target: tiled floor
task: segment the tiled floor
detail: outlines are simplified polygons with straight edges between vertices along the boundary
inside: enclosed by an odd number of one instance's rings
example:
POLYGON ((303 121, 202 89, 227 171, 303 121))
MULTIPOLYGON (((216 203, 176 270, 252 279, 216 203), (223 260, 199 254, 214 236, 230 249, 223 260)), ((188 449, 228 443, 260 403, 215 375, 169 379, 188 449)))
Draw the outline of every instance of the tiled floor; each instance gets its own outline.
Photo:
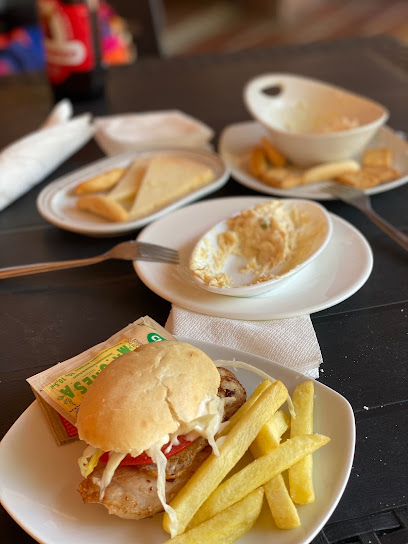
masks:
POLYGON ((285 0, 281 0, 281 15, 274 14, 272 9, 264 11, 253 9, 254 4, 250 2, 184 0, 165 0, 165 23, 162 38, 162 47, 165 54, 170 56, 218 51, 232 51, 279 44, 304 43, 334 39, 368 35, 388 34, 408 43, 408 0, 316 0, 305 2, 310 7, 289 16, 285 11, 285 0))

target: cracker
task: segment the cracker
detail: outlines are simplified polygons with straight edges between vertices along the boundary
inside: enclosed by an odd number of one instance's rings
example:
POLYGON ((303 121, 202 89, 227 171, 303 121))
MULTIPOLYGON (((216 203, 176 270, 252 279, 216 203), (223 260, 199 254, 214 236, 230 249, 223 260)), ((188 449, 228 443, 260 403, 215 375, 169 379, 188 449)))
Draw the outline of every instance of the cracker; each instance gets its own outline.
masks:
POLYGON ((357 172, 352 172, 336 177, 336 181, 351 186, 362 189, 367 189, 392 180, 397 179, 400 175, 398 171, 392 168, 378 166, 376 167, 366 167, 357 172))
POLYGON ((129 215, 125 208, 112 198, 104 195, 85 195, 78 198, 77 203, 77 207, 81 210, 88 211, 103 218, 113 222, 121 222, 129 220, 129 215))
POLYGON ((364 152, 362 162, 363 166, 368 167, 392 167, 392 153, 391 149, 387 148, 379 148, 375 149, 368 149, 364 152))
POLYGON ((91 193, 103 191, 108 190, 115 186, 124 173, 126 169, 124 168, 114 168, 86 180, 82 182, 74 188, 74 194, 78 195, 91 193))

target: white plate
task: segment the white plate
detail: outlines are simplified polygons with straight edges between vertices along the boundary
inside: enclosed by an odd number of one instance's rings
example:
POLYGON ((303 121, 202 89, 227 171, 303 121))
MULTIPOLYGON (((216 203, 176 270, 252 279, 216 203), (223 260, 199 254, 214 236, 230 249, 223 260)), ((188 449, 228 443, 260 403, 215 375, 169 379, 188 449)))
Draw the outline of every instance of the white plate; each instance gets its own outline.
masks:
POLYGON ((212 199, 191 205, 175 212, 146 227, 138 236, 138 240, 162 244, 180 251, 181 265, 177 266, 159 263, 134 262, 135 269, 141 279, 150 289, 163 298, 187 309, 208 315, 230 318, 258 320, 286 318, 313 313, 335 305, 354 294, 366 281, 371 273, 373 261, 371 248, 366 240, 358 230, 343 219, 331 214, 333 230, 329 243, 319 256, 310 264, 279 287, 265 294, 248 298, 231 297, 207 292, 195 285, 188 274, 188 260, 194 246, 200 237, 213 225, 225 217, 239 210, 252 207, 259 202, 265 202, 270 199, 263 197, 229 197, 231 198, 212 199))
MULTIPOLYGON (((217 238, 219 234, 228 231, 227 218, 214 225, 198 242, 193 250, 190 263, 194 263, 195 270, 207 266, 213 275, 224 272, 232 281, 232 285, 228 287, 213 286, 206 283, 191 271, 191 277, 199 287, 213 293, 230 296, 250 297, 267 292, 279 286, 312 262, 324 249, 329 241, 332 231, 331 218, 323 206, 309 200, 293 199, 270 199, 288 219, 294 210, 298 210, 301 219, 289 220, 289 240, 296 240, 296 250, 289 251, 283 262, 268 272, 276 275, 270 280, 253 283, 256 278, 252 272, 242 271, 243 267, 248 264, 248 260, 241 256, 231 255, 226 259, 223 270, 219 270, 214 261, 219 248, 217 238), (307 227, 299 232, 296 238, 291 238, 292 232, 295 237, 296 228, 300 229, 299 223, 306 223, 307 227), (290 269, 286 264, 295 255, 299 256, 297 261, 292 260, 290 269), (308 249, 300 257, 299 249, 308 249), (279 271, 286 265, 285 273, 279 271), (313 231, 313 242, 310 235, 313 231)), ((280 214, 276 210, 270 212, 272 218, 280 214)))
MULTIPOLYGON (((219 152, 231 170, 231 176, 244 186, 259 192, 266 194, 296 198, 307 198, 321 200, 332 200, 336 198, 324 191, 324 182, 296 187, 289 189, 279 189, 265 184, 251 175, 248 166, 250 150, 259 143, 261 137, 268 136, 266 129, 256 122, 250 121, 227 126, 223 131, 219 141, 219 152)), ((393 153, 393 166, 401 172, 401 177, 393 181, 376 186, 364 191, 371 195, 391 190, 404 184, 408 181, 408 143, 397 135, 390 127, 381 127, 376 135, 366 148, 389 147, 393 153)))
POLYGON ((186 204, 203 197, 221 188, 229 178, 229 170, 222 159, 215 153, 205 149, 179 148, 163 148, 154 150, 140 151, 131 151, 95 162, 88 166, 56 180, 45 187, 38 196, 37 203, 38 211, 46 220, 63 229, 92 236, 118 236, 133 231, 186 204), (72 194, 72 190, 77 184, 86 179, 99 174, 108 169, 128 166, 135 158, 150 157, 159 154, 164 154, 172 156, 180 156, 201 162, 212 168, 215 173, 215 178, 213 182, 177 200, 153 213, 141 218, 124 222, 115 223, 109 222, 90 213, 77 209, 75 204, 77 197, 72 194))
MULTIPOLYGON (((81 478, 76 460, 83 451, 83 442, 77 442, 58 447, 45 420, 38 403, 34 402, 22 415, 5 436, 0 446, 0 497, 2 504, 19 525, 37 541, 44 544, 64 544, 81 543, 110 544, 117 542, 123 544, 159 544, 169 537, 161 528, 161 515, 138 521, 124 520, 109 515, 103 506, 92 504, 84 505, 76 489, 81 478)), ((287 532, 273 528, 266 507, 254 528, 238 541, 242 544, 258 544, 280 540, 279 544, 308 544, 327 521, 342 495, 350 473, 354 453, 355 439, 355 428, 353 412, 348 402, 342 396, 319 382, 315 382, 315 432, 327 435, 332 439, 330 443, 314 453, 314 477, 316 500, 313 504, 299 506, 302 527, 287 532)), ((285 383, 291 393, 296 384, 306 379, 303 375, 260 357, 207 343, 187 340, 207 352, 214 359, 240 359, 254 365, 285 383)), ((259 382, 258 376, 238 369, 237 374, 249 395, 259 382)))

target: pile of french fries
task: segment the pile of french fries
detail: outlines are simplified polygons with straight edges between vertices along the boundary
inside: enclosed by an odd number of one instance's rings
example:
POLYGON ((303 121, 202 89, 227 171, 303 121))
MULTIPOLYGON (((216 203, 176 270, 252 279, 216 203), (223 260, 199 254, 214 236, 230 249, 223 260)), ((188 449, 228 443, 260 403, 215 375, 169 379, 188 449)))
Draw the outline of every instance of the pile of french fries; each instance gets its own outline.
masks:
POLYGON ((392 151, 388 148, 368 149, 364 152, 361 164, 355 160, 345 160, 325 163, 306 168, 301 168, 289 163, 286 157, 277 149, 271 143, 267 138, 263 137, 257 146, 251 149, 249 164, 250 173, 265 184, 281 189, 289 189, 294 187, 328 180, 332 180, 361 189, 365 189, 397 179, 401 174, 392 165, 393 160, 392 151))
POLYGON ((218 435, 219 455, 211 454, 199 468, 170 504, 176 523, 172 522, 172 515, 164 513, 163 528, 172 535, 166 544, 191 544, 195 543, 218 544, 232 543, 250 530, 257 520, 266 497, 275 525, 281 529, 293 529, 301 524, 295 504, 306 504, 314 501, 312 453, 330 441, 329 437, 313 433, 314 386, 312 381, 303 382, 295 388, 292 398, 295 417, 288 415, 280 409, 288 398, 288 391, 282 382, 264 380, 218 435), (255 459, 236 473, 230 473, 249 449, 255 459), (285 483, 284 472, 288 475, 289 486, 285 483))

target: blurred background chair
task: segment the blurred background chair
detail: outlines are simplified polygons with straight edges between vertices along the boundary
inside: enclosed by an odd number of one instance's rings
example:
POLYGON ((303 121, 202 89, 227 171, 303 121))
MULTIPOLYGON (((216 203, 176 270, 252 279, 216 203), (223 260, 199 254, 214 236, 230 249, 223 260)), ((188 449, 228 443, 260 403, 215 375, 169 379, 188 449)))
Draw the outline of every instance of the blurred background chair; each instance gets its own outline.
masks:
MULTIPOLYGON (((313 42, 367 35, 388 34, 408 44, 408 0, 282 0, 100 0, 100 25, 105 63, 109 65, 129 63, 146 56, 170 56, 187 55, 221 51, 232 51, 284 44, 313 42)), ((39 71, 44 69, 44 56, 36 9, 36 0, 0 0, 0 75, 18 72, 39 71)))

